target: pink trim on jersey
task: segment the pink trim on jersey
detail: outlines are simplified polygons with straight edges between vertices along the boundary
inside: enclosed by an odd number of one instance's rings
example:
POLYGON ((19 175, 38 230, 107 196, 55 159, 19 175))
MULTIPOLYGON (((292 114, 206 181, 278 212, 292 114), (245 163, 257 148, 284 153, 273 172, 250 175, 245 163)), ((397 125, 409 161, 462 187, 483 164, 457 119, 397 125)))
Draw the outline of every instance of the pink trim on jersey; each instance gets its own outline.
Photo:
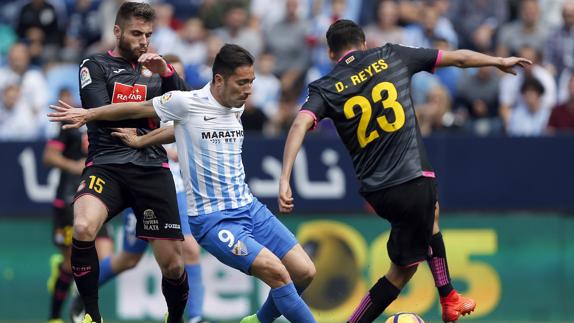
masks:
POLYGON ((57 208, 64 208, 66 204, 64 200, 60 199, 55 199, 53 202, 53 206, 57 208))
POLYGON ((347 51, 337 60, 337 64, 338 63, 346 56, 350 53, 356 51, 356 49, 351 49, 347 51))
POLYGON ((162 163, 162 167, 165 168, 170 169, 169 164, 170 163, 162 163))
POLYGON ((441 62, 442 61, 443 51, 441 50, 439 50, 437 56, 434 66, 432 70, 432 73, 434 73, 436 69, 441 62))
POLYGON ((432 178, 436 178, 435 172, 433 171, 422 171, 422 175, 423 177, 432 178))
POLYGON ((163 78, 167 78, 172 76, 175 72, 175 71, 174 67, 170 64, 168 64, 168 68, 169 70, 168 72, 164 74, 160 74, 161 77, 163 78))
POLYGON ((47 143, 47 145, 56 149, 60 151, 64 151, 65 147, 65 144, 62 142, 58 140, 49 140, 47 143))
POLYGON ((88 162, 85 166, 85 167, 89 167, 93 165, 94 163, 95 162, 92 161, 88 162))
POLYGON ((312 126, 310 130, 313 130, 317 128, 317 124, 318 124, 316 115, 315 114, 315 113, 309 110, 303 109, 302 109, 298 112, 303 113, 310 115, 314 120, 313 126, 312 126))

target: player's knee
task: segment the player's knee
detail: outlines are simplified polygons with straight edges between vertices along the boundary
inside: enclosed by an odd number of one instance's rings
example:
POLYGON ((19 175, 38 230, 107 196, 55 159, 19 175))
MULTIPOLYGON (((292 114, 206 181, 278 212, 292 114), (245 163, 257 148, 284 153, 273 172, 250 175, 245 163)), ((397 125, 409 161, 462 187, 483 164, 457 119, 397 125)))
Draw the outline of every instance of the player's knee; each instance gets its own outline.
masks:
POLYGON ((74 233, 74 238, 84 241, 90 241, 95 240, 98 230, 97 225, 95 225, 85 218, 77 217, 79 218, 74 219, 74 223, 73 227, 74 233))
POLYGON ((140 259, 141 259, 141 256, 129 255, 131 256, 126 257, 122 259, 124 264, 125 270, 128 270, 133 268, 138 264, 140 259))
POLYGON ((169 279, 176 279, 180 278, 183 273, 184 269, 183 262, 180 256, 172 260, 161 265, 160 266, 161 271, 163 275, 164 276, 169 279))
POLYGON ((302 267, 300 271, 298 271, 297 278, 294 278, 299 284, 308 285, 311 283, 314 278, 316 274, 316 270, 315 265, 311 262, 310 261, 303 269, 302 267))
POLYGON ((192 264, 199 263, 200 259, 200 249, 198 245, 196 244, 191 244, 186 242, 183 243, 183 245, 182 252, 185 264, 192 264))

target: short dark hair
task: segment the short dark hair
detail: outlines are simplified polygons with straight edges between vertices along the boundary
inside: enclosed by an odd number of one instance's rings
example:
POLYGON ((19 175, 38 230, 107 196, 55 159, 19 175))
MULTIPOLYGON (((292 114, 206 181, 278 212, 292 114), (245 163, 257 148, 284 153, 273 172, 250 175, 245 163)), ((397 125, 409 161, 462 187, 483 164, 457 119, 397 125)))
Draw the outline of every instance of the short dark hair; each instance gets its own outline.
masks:
POLYGON ((537 79, 533 77, 529 77, 525 78, 521 86, 520 90, 522 94, 529 90, 533 90, 537 92, 539 95, 543 95, 545 91, 543 84, 537 79))
POLYGON ((247 66, 252 66, 254 63, 254 59, 252 55, 245 49, 240 46, 233 44, 225 44, 220 50, 216 56, 213 65, 212 69, 213 77, 217 74, 221 75, 225 78, 233 74, 238 67, 247 66))
POLYGON ((336 53, 346 48, 353 47, 357 47, 362 45, 365 41, 365 36, 364 32, 361 27, 354 22, 350 20, 341 19, 333 23, 329 28, 326 34, 327 41, 329 48, 332 52, 336 53))
POLYGON ((132 18, 136 18, 141 19, 147 22, 153 21, 155 18, 155 11, 152 6, 146 3, 134 2, 127 1, 123 3, 120 7, 116 16, 115 25, 123 27, 126 21, 130 20, 132 18))

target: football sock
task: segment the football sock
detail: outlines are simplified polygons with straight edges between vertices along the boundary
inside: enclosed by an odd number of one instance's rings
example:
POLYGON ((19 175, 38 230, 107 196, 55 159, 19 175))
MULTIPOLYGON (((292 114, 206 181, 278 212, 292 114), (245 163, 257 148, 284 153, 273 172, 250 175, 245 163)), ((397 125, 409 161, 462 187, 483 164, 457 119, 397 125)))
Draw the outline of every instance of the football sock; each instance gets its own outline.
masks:
POLYGON ((60 265, 59 268, 58 278, 57 278, 52 296, 51 303, 51 310, 50 319, 57 319, 61 317, 61 312, 62 306, 68 294, 69 288, 73 280, 73 276, 71 272, 67 272, 63 270, 62 265, 60 265))
MULTIPOLYGON (((276 319, 282 315, 277 308, 270 292, 265 302, 257 312, 257 316, 259 320, 263 323, 273 322, 276 319)), ((301 295, 305 289, 305 287, 295 286, 297 291, 298 295, 301 295)))
POLYGON ((297 323, 301 322, 302 323, 316 322, 310 310, 298 293, 293 283, 292 282, 280 287, 271 289, 270 293, 276 306, 281 314, 290 322, 297 323))
POLYGON ((189 289, 188 282, 188 277, 186 272, 184 271, 181 277, 174 280, 162 277, 162 292, 166 300, 167 305, 169 314, 167 323, 180 323, 182 319, 183 313, 187 302, 189 289))
POLYGON ((112 269, 111 264, 111 262, 112 256, 109 256, 104 258, 104 259, 100 261, 99 283, 100 286, 104 284, 111 279, 117 275, 112 269))
POLYGON ((188 278, 189 294, 187 302, 187 310, 190 318, 201 317, 203 314, 204 286, 203 285, 201 271, 201 264, 194 264, 192 265, 185 265, 185 270, 187 274, 188 278))
POLYGON ((431 270, 436 286, 439 292, 440 297, 444 297, 448 296, 453 289, 449 273, 444 242, 443 238, 440 232, 436 234, 431 238, 430 246, 432 253, 428 258, 427 261, 431 270))
POLYGON ((101 322, 101 318, 98 305, 98 289, 99 265, 97 251, 95 247, 95 241, 80 241, 73 238, 72 247, 72 252, 71 256, 72 270, 78 291, 85 306, 86 313, 90 315, 95 322, 101 322))
POLYGON ((377 282, 364 297, 358 307, 356 308, 348 322, 353 323, 368 323, 375 321, 382 313, 398 296, 401 290, 395 286, 383 276, 377 282))

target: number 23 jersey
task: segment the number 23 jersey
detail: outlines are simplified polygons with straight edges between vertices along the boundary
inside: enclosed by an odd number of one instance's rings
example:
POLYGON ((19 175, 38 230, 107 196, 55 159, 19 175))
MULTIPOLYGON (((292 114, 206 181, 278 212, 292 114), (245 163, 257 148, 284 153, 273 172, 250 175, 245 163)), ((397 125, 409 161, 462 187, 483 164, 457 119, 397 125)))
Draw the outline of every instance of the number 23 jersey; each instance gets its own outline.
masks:
POLYGON ((441 52, 435 49, 413 48, 395 44, 387 44, 381 47, 363 51, 355 51, 345 54, 338 62, 330 73, 309 85, 309 96, 300 113, 310 113, 317 121, 327 118, 332 119, 341 138, 352 157, 354 168, 361 185, 361 192, 370 192, 398 185, 420 176, 435 176, 428 161, 419 130, 411 97, 410 86, 411 76, 420 71, 432 71, 441 59, 441 52))

